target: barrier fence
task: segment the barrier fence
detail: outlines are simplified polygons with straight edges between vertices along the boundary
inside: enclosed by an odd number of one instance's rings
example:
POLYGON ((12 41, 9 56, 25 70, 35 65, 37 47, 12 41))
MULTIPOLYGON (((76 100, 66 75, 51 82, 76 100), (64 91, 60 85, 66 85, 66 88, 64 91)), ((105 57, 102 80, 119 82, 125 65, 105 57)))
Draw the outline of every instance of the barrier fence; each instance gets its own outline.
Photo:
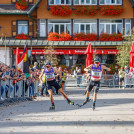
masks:
POLYGON ((28 82, 28 80, 15 81, 8 79, 10 80, 4 80, 6 81, 0 80, 0 104, 8 105, 9 104, 12 102, 17 103, 15 102, 23 101, 32 100, 31 96, 34 96, 38 94, 38 88, 39 82, 37 81, 36 80, 34 84, 28 82))
MULTIPOLYGON (((76 76, 72 75, 68 75, 66 83, 66 86, 79 86, 84 87, 82 86, 87 86, 90 81, 87 80, 87 75, 83 74, 85 75, 74 75, 76 76)), ((119 79, 120 81, 119 75, 111 75, 103 74, 100 81, 100 86, 103 87, 119 87, 119 79)), ((134 85, 134 75, 130 76, 131 75, 125 75, 124 82, 124 86, 122 82, 122 86, 129 87, 133 87, 134 85)))

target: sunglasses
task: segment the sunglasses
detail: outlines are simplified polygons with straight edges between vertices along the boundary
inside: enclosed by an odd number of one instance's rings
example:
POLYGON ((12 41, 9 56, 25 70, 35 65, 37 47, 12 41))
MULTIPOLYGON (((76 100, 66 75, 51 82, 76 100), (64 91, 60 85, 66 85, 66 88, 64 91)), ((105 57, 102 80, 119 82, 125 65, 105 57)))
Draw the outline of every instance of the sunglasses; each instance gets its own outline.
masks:
POLYGON ((45 67, 50 67, 50 65, 48 65, 45 67))

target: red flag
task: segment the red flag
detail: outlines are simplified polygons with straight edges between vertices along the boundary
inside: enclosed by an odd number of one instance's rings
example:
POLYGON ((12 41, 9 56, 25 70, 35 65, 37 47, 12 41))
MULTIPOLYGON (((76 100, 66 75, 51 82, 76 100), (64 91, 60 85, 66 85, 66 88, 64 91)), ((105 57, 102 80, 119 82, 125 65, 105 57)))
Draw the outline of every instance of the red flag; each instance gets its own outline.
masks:
POLYGON ((92 60, 93 50, 91 44, 90 42, 86 50, 87 57, 86 60, 86 67, 88 67, 91 63, 92 65, 92 60))
MULTIPOLYGON (((16 53, 16 63, 18 71, 23 72, 24 72, 24 64, 27 60, 27 46, 26 48, 25 46, 24 51, 21 57, 20 58, 19 52, 19 48, 17 48, 16 53)), ((29 65, 28 64, 28 66, 29 66, 29 65)))
POLYGON ((130 62, 129 66, 134 68, 134 43, 133 41, 132 47, 130 53, 130 62))
POLYGON ((16 65, 20 64, 19 63, 20 57, 20 52, 18 46, 16 49, 16 65))

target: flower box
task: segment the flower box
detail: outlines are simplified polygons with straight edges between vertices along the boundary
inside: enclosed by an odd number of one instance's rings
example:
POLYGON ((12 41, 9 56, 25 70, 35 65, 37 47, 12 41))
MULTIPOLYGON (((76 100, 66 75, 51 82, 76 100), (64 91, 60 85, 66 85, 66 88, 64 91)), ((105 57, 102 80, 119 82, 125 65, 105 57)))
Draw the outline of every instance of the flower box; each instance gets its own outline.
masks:
POLYGON ((49 32, 48 40, 51 41, 70 41, 71 39, 71 35, 67 33, 62 33, 60 34, 51 32, 50 34, 49 32))
POLYGON ((124 39, 122 35, 123 34, 115 34, 117 33, 112 34, 102 33, 99 38, 100 41, 122 41, 124 39))
POLYGON ((91 33, 86 34, 83 32, 81 33, 75 33, 73 39, 75 41, 97 41, 98 39, 97 34, 91 33))
POLYGON ((70 41, 71 39, 71 35, 67 33, 61 33, 59 39, 59 41, 70 41))
POLYGON ((50 41, 58 41, 59 39, 59 34, 55 32, 56 33, 51 32, 50 34, 49 32, 48 39, 50 41))
POLYGON ((15 7, 19 10, 24 10, 28 8, 28 4, 26 0, 18 0, 15 5, 15 7))
POLYGON ((70 6, 60 5, 53 5, 55 6, 50 6, 50 10, 52 15, 63 16, 67 16, 71 15, 72 11, 71 7, 70 6))
POLYGON ((98 7, 96 6, 90 6, 80 5, 76 5, 78 6, 74 6, 75 10, 75 14, 78 15, 96 15, 98 12, 98 7))
POLYGON ((26 34, 22 34, 24 33, 20 34, 16 34, 18 35, 14 38, 17 39, 21 39, 19 40, 25 39, 23 40, 30 39, 28 35, 26 34))
POLYGON ((100 14, 103 15, 113 16, 120 15, 123 11, 123 7, 122 6, 112 5, 113 6, 109 5, 104 5, 106 6, 101 6, 100 9, 100 14))
POLYGON ((122 41, 124 39, 122 35, 123 34, 115 34, 117 33, 112 34, 102 33, 99 38, 98 38, 97 34, 93 33, 90 33, 86 34, 83 32, 79 33, 75 33, 73 37, 73 39, 70 34, 66 33, 62 33, 60 34, 51 32, 50 34, 49 32, 48 41, 70 41, 71 39, 75 41, 122 41))

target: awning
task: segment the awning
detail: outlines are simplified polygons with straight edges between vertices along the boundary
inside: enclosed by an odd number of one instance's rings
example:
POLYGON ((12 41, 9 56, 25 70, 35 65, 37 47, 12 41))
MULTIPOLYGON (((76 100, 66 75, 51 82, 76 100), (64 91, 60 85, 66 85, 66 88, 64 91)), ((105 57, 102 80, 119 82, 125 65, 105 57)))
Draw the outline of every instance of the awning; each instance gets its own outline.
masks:
MULTIPOLYGON (((72 49, 68 50, 70 49, 63 50, 65 49, 61 50, 56 50, 52 53, 58 55, 60 55, 71 54, 69 55, 74 54, 81 54, 85 55, 86 53, 86 49, 81 50, 83 49, 70 50, 72 49)), ((101 49, 97 49, 99 50, 96 49, 94 51, 93 49, 93 54, 118 54, 118 50, 114 49, 103 49, 105 50, 101 49)), ((40 55, 49 54, 43 50, 32 50, 32 55, 40 55)), ((15 55, 16 54, 16 50, 13 50, 13 54, 15 55)), ((20 54, 24 53, 23 52, 23 50, 20 50, 20 54)))

